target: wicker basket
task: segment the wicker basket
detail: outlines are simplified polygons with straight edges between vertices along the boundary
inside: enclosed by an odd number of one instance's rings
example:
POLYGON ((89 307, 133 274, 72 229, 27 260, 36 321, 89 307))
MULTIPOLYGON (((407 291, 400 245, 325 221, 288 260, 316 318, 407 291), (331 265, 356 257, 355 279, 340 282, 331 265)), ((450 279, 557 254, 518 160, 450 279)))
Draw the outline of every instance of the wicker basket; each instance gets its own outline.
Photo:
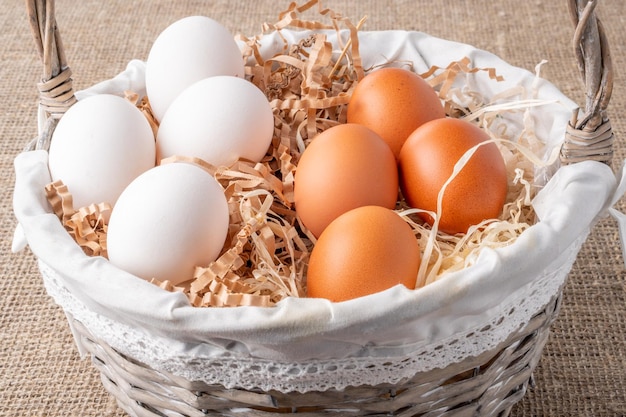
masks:
MULTIPOLYGON (((583 233, 559 254, 542 279, 559 283, 541 308, 535 311, 523 327, 517 328, 495 346, 441 368, 434 367, 394 383, 359 385, 348 384, 340 389, 288 392, 250 387, 231 387, 193 380, 146 365, 112 347, 66 310, 79 350, 90 355, 101 374, 103 385, 117 400, 120 407, 133 416, 180 416, 231 415, 263 416, 281 413, 299 413, 305 415, 326 415, 367 416, 380 415, 411 416, 443 416, 508 415, 513 407, 524 395, 548 337, 550 325, 558 315, 563 285, 567 274, 587 234, 583 233)), ((594 13, 595 1, 583 7, 584 1, 570 0, 572 18, 576 25, 575 40, 578 62, 590 97, 582 117, 572 119, 561 152, 562 164, 591 160, 610 163, 612 155, 612 136, 606 110, 611 91, 612 78, 608 48, 602 28, 594 13)), ((27 149, 47 149, 54 127, 64 112, 76 101, 68 69, 54 18, 54 1, 27 1, 33 31, 44 65, 44 76, 39 88, 45 123, 42 133, 27 149)), ((54 294, 71 294, 71 289, 63 288, 63 277, 43 262, 39 263, 47 289, 54 294)))

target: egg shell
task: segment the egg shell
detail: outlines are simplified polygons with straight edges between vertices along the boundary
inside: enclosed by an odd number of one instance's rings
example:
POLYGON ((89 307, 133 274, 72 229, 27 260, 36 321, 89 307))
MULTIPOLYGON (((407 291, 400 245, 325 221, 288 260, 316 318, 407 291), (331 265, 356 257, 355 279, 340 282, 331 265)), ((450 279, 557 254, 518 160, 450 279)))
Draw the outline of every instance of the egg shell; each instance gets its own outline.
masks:
POLYGON ((224 245, 229 223, 228 205, 222 187, 206 170, 192 164, 178 162, 157 166, 138 177, 124 190, 112 212, 108 226, 107 245, 109 260, 119 268, 147 280, 155 278, 161 281, 169 280, 174 285, 191 280, 196 266, 205 266, 217 258, 224 245))
POLYGON ((74 104, 60 120, 53 134, 49 150, 49 170, 53 180, 62 180, 72 195, 74 207, 78 208, 103 202, 115 204, 120 194, 133 179, 155 165, 155 141, 150 125, 141 112, 127 100, 121 97, 107 94, 86 97, 74 104))
POLYGON ((227 28, 215 20, 205 16, 188 16, 173 23, 160 33, 151 47, 146 63, 146 72, 145 76, 146 90, 153 112, 157 120, 161 120, 172 101, 187 87, 195 82, 208 77, 217 75, 244 76, 244 61, 240 50, 234 38, 227 28))
MULTIPOLYGON (((407 140, 401 151, 399 161, 400 185, 403 194, 409 206, 434 212, 437 212, 437 199, 440 190, 452 174, 455 165, 469 149, 490 139, 487 133, 469 122, 453 118, 445 118, 431 121, 416 129, 407 140)), ((505 202, 508 188, 507 172, 503 157, 495 143, 489 143, 479 147, 458 174, 445 189, 440 217, 439 229, 450 234, 465 233, 470 226, 477 224, 484 220, 500 217, 505 202)), ((430 215, 421 216, 432 225, 434 220, 430 215)))
POLYGON ((387 67, 370 72, 358 83, 353 92, 347 110, 347 122, 352 123, 358 123, 370 128, 380 135, 389 145, 397 159, 404 142, 413 131, 422 124, 433 119, 445 117, 445 111, 441 101, 433 88, 421 77, 413 72, 406 69, 393 67, 387 67))
POLYGON ((379 292, 400 284, 410 289, 415 287, 421 259, 418 241, 412 229, 395 211, 379 206, 364 206, 349 211, 336 218, 323 232, 312 250, 307 271, 307 297, 325 298, 335 302, 343 301, 379 292))
POLYGON ((215 76, 198 81, 187 88, 175 99, 163 118, 157 134, 157 154, 160 159, 175 155, 181 155, 200 158, 207 162, 216 166, 229 166, 241 158, 257 162, 263 158, 271 143, 274 131, 274 120, 272 108, 262 91, 252 83, 242 78, 227 76, 215 76))
POLYGON ((314 138, 303 153, 298 163, 294 179, 294 199, 296 212, 301 222, 318 238, 326 226, 338 216, 354 208, 367 205, 378 205, 389 208, 394 208, 398 197, 398 177, 396 160, 388 145, 373 131, 363 126, 355 124, 344 124, 331 127, 314 138))

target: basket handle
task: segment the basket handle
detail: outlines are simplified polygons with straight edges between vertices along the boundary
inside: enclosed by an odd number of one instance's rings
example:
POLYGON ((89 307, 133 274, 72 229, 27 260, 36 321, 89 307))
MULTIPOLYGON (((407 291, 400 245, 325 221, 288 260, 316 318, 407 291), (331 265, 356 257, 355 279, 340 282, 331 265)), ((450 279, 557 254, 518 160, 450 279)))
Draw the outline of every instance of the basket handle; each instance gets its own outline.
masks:
POLYGON ((41 80, 37 85, 39 93, 39 100, 40 108, 45 114, 46 124, 39 137, 29 144, 28 149, 48 149, 52 133, 62 115, 77 101, 75 97, 72 83, 71 72, 67 64, 62 43, 55 18, 55 0, 25 0, 29 22, 38 53, 43 64, 43 72, 41 80))
POLYGON ((585 89, 585 107, 581 114, 580 109, 575 111, 567 127, 565 139, 561 149, 561 164, 569 164, 585 160, 591 160, 600 161, 610 165, 612 160, 614 136, 606 110, 611 96, 613 84, 613 72, 608 40, 603 27, 595 12, 598 0, 568 0, 570 15, 575 27, 573 42, 574 52, 585 89))

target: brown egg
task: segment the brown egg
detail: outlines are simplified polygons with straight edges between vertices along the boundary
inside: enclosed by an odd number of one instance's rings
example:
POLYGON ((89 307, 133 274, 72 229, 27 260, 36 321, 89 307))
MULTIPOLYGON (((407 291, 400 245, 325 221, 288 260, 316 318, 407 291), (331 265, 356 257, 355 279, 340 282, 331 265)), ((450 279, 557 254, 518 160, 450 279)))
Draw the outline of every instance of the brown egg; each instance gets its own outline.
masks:
POLYGON ((296 213, 304 225, 317 237, 330 222, 343 213, 351 209, 366 205, 378 205, 394 209, 399 192, 397 166, 395 158, 388 145, 376 134, 368 128, 354 124, 345 124, 331 127, 314 138, 303 153, 297 165, 294 181, 294 196, 296 213))
POLYGON ((389 145, 397 159, 404 142, 413 131, 422 124, 433 119, 445 117, 445 112, 442 104, 436 92, 425 80, 418 75, 406 69, 387 67, 372 72, 365 76, 356 86, 349 102, 347 112, 347 121, 364 125, 378 133, 389 145))
MULTIPOLYGON (((408 204, 413 207, 436 212, 438 194, 444 184, 452 174, 455 164, 469 149, 489 139, 488 135, 478 127, 461 119, 445 118, 427 122, 412 133, 401 150, 399 161, 400 184, 402 192, 408 204)), ((507 193, 507 171, 502 155, 493 142, 479 147, 463 168, 447 187, 444 193, 439 229, 450 234, 465 233, 469 227, 487 219, 497 218, 501 214, 507 193)), ((432 225, 434 219, 426 214, 423 218, 432 225)))
POLYGON ((307 274, 307 297, 325 298, 335 302, 343 301, 379 292, 400 284, 410 289, 415 288, 421 258, 417 239, 411 227, 395 211, 378 206, 364 206, 346 212, 333 221, 324 231, 315 245, 310 257, 307 274))

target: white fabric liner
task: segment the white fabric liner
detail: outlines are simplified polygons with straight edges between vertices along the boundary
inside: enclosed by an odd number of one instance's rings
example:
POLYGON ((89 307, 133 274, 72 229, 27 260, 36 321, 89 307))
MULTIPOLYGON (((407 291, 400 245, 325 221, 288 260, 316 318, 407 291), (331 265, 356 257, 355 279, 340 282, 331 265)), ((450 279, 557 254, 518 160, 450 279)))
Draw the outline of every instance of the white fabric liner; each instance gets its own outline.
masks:
MULTIPOLYGON (((63 309, 84 324, 97 338, 153 368, 186 378, 236 388, 305 392, 365 384, 395 383, 420 372, 443 367, 494 348, 524 324, 559 292, 580 248, 595 221, 606 214, 623 192, 609 166, 590 161, 560 168, 533 202, 541 221, 524 232, 513 245, 495 250, 483 250, 477 263, 414 292, 400 285, 378 294, 335 304, 321 299, 284 299, 275 307, 193 308, 183 294, 168 292, 114 267, 103 257, 87 257, 64 230, 45 198, 44 186, 50 182, 46 151, 31 151, 18 155, 15 161, 16 175, 14 210, 30 248, 38 259, 47 291, 63 309)), ((488 98, 517 84, 537 88, 537 98, 559 102, 527 110, 534 121, 537 135, 546 141, 548 151, 561 145, 567 121, 576 105, 546 81, 525 70, 511 66, 494 55, 471 46, 435 38, 419 32, 387 31, 360 33, 361 53, 365 69, 390 60, 413 61, 416 72, 424 72, 434 65, 443 66, 467 56, 475 67, 495 67, 506 81, 498 83, 481 73, 467 75, 465 81, 488 98)), ((76 94, 79 99, 98 93, 118 93, 130 89, 143 95, 143 61, 132 60, 124 73, 76 94)), ((279 36, 267 35, 262 42, 264 56, 269 56, 282 46, 279 36)), ((505 114, 512 126, 521 126, 521 113, 505 114)), ((282 32, 292 41, 305 36, 307 32, 282 32)), ((19 229, 14 247, 20 248, 19 229)), ((329 33, 329 40, 335 42, 335 33, 329 33)))

